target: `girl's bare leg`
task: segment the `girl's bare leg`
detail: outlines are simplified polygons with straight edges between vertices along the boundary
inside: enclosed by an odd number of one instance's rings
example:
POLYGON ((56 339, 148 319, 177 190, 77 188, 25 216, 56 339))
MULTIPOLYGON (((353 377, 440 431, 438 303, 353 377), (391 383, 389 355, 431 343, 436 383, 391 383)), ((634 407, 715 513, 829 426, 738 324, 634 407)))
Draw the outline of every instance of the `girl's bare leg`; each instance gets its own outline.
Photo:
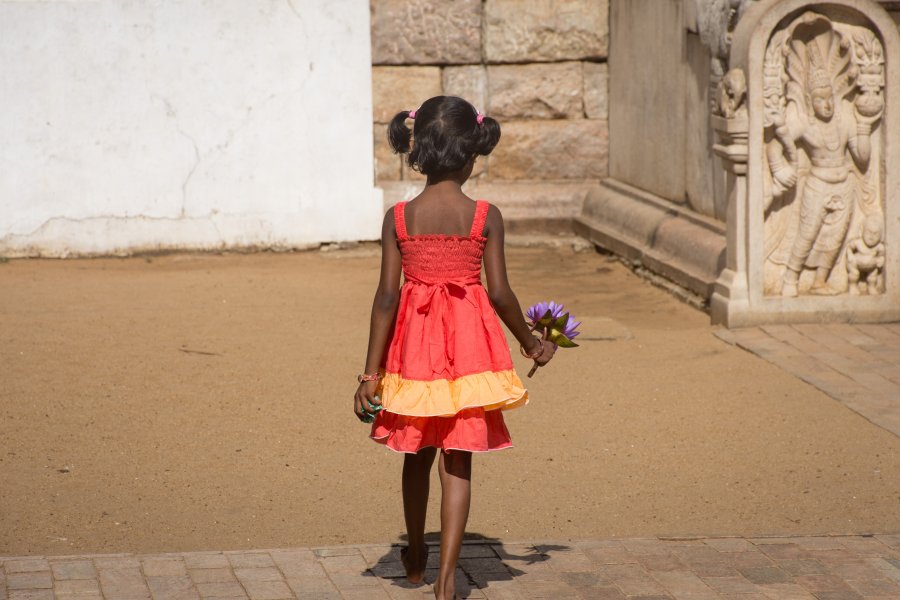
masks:
POLYGON ((441 452, 439 463, 439 474, 442 487, 440 567, 435 587, 436 600, 455 599, 455 572, 468 517, 471 497, 471 469, 472 453, 464 451, 441 452))
POLYGON ((414 454, 405 454, 402 476, 402 488, 404 511, 409 546, 401 551, 401 559, 405 567, 408 581, 419 584, 423 579, 427 560, 427 548, 424 538, 424 533, 430 482, 430 473, 436 454, 436 448, 425 448, 414 454))

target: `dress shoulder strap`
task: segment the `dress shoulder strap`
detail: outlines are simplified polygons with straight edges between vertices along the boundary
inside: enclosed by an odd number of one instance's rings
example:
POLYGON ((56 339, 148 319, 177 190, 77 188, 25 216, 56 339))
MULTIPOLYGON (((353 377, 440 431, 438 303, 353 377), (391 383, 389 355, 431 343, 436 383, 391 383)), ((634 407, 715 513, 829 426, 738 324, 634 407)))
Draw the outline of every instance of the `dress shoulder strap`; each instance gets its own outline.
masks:
POLYGON ((482 236, 488 211, 489 207, 489 202, 482 200, 476 200, 476 207, 471 230, 470 233, 470 237, 482 236))
POLYGON ((405 206, 406 202, 400 201, 395 204, 394 209, 394 213, 395 229, 398 240, 404 240, 408 238, 405 219, 405 206))

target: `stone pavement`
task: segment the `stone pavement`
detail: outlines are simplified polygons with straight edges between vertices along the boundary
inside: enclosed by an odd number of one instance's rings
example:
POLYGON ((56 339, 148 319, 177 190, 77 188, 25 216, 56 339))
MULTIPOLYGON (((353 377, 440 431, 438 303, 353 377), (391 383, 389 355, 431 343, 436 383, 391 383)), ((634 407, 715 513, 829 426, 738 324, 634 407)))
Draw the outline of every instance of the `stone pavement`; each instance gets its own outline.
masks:
MULTIPOLYGON (((900 534, 888 535, 769 538, 722 538, 670 539, 646 538, 514 543, 466 542, 457 574, 458 591, 463 598, 506 599, 759 600, 887 600, 900 598, 900 534)), ((398 546, 372 545, 276 550, 177 553, 152 555, 113 554, 88 556, 0 558, 0 600, 109 600, 294 599, 377 600, 434 598, 430 585, 411 586, 404 581, 398 546)), ((437 548, 432 547, 430 565, 436 566, 437 548)), ((429 569, 427 579, 432 580, 437 570, 429 569)))
POLYGON ((715 333, 720 338, 754 353, 816 387, 879 426, 900 436, 900 323, 881 324, 775 325, 733 330, 721 329, 715 333))

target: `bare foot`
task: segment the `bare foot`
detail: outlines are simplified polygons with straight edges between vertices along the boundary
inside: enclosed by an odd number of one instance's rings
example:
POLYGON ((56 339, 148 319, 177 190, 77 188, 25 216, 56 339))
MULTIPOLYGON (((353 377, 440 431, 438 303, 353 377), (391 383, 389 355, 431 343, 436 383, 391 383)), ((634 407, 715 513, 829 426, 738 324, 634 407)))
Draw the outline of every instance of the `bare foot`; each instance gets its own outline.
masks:
POLYGON ((407 576, 407 580, 411 583, 416 584, 422 583, 424 576, 427 563, 428 553, 428 545, 423 545, 419 552, 415 554, 411 552, 409 547, 401 548, 401 561, 405 568, 407 576))
MULTIPOLYGON (((438 600, 443 600, 444 597, 442 595, 440 590, 436 587, 434 589, 435 599, 438 600)), ((460 596, 453 594, 451 600, 462 600, 460 596)))

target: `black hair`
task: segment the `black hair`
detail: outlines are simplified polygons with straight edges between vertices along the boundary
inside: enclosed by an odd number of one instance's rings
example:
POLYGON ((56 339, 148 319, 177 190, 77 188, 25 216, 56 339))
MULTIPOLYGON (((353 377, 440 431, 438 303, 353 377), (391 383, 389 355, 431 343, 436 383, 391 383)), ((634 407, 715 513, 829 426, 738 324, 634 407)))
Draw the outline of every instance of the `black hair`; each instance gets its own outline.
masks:
POLYGON ((484 116, 478 124, 478 111, 464 99, 453 96, 436 96, 423 103, 415 113, 413 131, 405 123, 411 111, 400 111, 392 120, 388 128, 388 139, 395 152, 401 154, 409 152, 407 162, 411 168, 426 175, 441 175, 462 169, 477 155, 488 156, 500 140, 500 125, 494 118, 484 116), (414 144, 410 152, 410 141, 414 136, 414 144))

